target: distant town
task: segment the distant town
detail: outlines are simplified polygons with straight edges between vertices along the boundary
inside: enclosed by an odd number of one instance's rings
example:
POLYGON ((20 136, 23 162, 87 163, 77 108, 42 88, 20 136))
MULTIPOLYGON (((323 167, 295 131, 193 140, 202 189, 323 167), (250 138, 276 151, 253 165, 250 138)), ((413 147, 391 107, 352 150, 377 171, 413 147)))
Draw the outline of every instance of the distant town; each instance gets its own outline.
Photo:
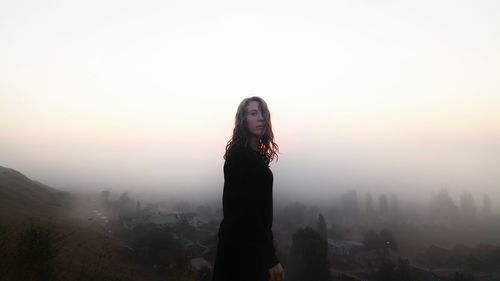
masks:
MULTIPOLYGON (((274 230, 276 248, 281 261, 287 270, 287 280, 483 280, 500 280, 500 248, 496 234, 500 234, 500 219, 493 211, 488 195, 483 195, 481 204, 476 204, 471 193, 461 193, 458 204, 454 202, 450 194, 444 189, 432 197, 425 210, 417 210, 400 203, 397 195, 380 194, 376 201, 369 192, 360 197, 355 190, 347 191, 331 207, 321 209, 317 206, 307 206, 298 202, 292 202, 275 210, 274 230), (323 276, 318 276, 314 279, 307 279, 323 271, 318 266, 324 264, 323 276), (323 245, 315 251, 316 255, 311 255, 309 249, 323 245), (310 263, 317 264, 308 269, 310 263)), ((108 225, 110 217, 122 227, 117 232, 129 237, 130 250, 154 263, 155 268, 173 267, 187 262, 180 260, 182 254, 173 255, 169 261, 155 258, 168 243, 155 245, 147 244, 156 239, 148 236, 168 233, 184 250, 189 260, 189 268, 197 274, 197 280, 209 280, 214 260, 218 224, 222 218, 220 206, 201 205, 194 208, 187 202, 178 202, 172 205, 158 203, 144 206, 124 193, 116 200, 110 200, 110 191, 102 191, 95 212, 101 216, 101 223, 108 225)))
MULTIPOLYGON (((124 192, 120 193, 104 190, 88 195, 70 194, 31 180, 15 170, 0 167, 0 245, 6 254, 0 257, 0 280, 177 280, 206 281, 211 280, 217 242, 217 234, 222 215, 221 205, 211 202, 196 205, 188 201, 159 198, 157 202, 140 201, 140 196, 124 192)), ((467 192, 451 195, 445 188, 429 196, 429 202, 414 203, 395 194, 360 194, 352 189, 331 200, 331 204, 321 205, 278 201, 274 207, 274 242, 278 257, 286 272, 286 280, 294 281, 381 280, 388 281, 466 280, 489 281, 500 280, 500 216, 488 194, 474 194, 467 192)))

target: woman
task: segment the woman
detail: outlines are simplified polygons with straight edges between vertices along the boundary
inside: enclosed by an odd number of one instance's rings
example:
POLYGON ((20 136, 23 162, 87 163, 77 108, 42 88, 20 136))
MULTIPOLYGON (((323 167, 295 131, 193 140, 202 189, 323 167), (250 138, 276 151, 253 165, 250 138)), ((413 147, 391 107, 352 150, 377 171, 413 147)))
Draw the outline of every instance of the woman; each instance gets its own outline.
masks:
POLYGON ((275 254, 272 231, 273 211, 272 190, 273 176, 268 164, 277 156, 278 146, 274 141, 269 110, 264 100, 258 97, 251 97, 243 100, 240 104, 236 114, 233 134, 226 147, 224 169, 223 217, 218 234, 219 239, 213 274, 213 281, 237 281, 241 280, 256 281, 284 281, 284 271, 275 254))

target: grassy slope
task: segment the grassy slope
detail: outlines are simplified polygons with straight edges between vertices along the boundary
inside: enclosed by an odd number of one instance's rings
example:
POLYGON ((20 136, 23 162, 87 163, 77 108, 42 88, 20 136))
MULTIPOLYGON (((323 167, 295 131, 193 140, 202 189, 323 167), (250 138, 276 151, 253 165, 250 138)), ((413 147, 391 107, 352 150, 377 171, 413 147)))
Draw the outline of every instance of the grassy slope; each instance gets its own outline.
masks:
MULTIPOLYGON (((151 265, 142 264, 135 259, 124 246, 123 241, 107 237, 102 228, 88 220, 93 206, 68 194, 34 181, 14 170, 0 166, 0 244, 3 253, 0 257, 0 263, 5 265, 0 272, 0 280, 18 280, 25 279, 16 268, 16 243, 20 233, 28 227, 30 220, 36 225, 50 227, 57 238, 59 250, 55 262, 57 280, 165 280, 165 275, 154 272, 151 265)), ((178 280, 189 280, 183 277, 178 280)))

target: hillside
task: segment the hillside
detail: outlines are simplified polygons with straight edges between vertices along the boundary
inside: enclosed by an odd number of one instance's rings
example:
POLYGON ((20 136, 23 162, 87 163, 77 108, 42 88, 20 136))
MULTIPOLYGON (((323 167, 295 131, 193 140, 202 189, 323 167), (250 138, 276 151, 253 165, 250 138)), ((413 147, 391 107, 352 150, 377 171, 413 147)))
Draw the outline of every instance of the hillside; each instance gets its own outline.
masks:
POLYGON ((0 247, 2 251, 0 258, 0 280, 107 280, 128 281, 139 280, 156 281, 165 279, 161 273, 155 272, 151 265, 138 262, 129 250, 125 241, 108 234, 109 230, 121 229, 117 224, 103 226, 88 218, 92 216, 92 210, 96 208, 95 203, 69 194, 32 180, 16 170, 0 166, 0 247), (50 279, 40 278, 41 274, 50 274, 50 279), (42 241, 39 243, 31 243, 31 241, 42 241), (19 257, 29 257, 29 259, 23 259, 19 257))
POLYGON ((0 166, 0 217, 5 218, 11 218, 21 216, 33 216, 37 217, 51 214, 59 211, 68 204, 70 197, 69 193, 63 192, 30 179, 21 173, 13 169, 0 166))

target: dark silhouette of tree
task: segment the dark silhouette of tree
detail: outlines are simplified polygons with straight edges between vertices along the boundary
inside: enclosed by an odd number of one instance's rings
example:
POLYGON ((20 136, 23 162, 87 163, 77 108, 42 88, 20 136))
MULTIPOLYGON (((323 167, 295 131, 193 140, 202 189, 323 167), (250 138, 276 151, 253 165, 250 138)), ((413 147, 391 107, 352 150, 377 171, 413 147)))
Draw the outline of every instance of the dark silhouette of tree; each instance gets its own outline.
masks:
POLYGON ((500 247, 498 247, 488 254, 485 263, 485 265, 488 269, 493 270, 497 269, 499 264, 500 264, 500 247))
POLYGON ((204 266, 200 268, 200 269, 197 273, 197 280, 200 281, 210 281, 212 276, 212 272, 210 268, 204 266))
POLYGON ((56 271, 55 259, 60 248, 57 244, 58 240, 54 232, 51 228, 39 225, 34 225, 31 219, 28 228, 21 233, 16 244, 17 254, 17 264, 19 271, 24 274, 23 280, 54 280, 56 271))
POLYGON ((323 239, 319 233, 310 227, 300 228, 293 234, 291 250, 287 262, 287 280, 292 281, 303 281, 307 280, 322 281, 326 281, 330 280, 330 274, 327 253, 327 242, 323 239))
POLYGON ((180 238, 186 239, 192 241, 197 241, 199 237, 198 237, 197 233, 196 228, 192 226, 189 222, 185 220, 182 220, 172 225, 172 231, 177 234, 180 238))
POLYGON ((11 267, 13 267, 9 265, 14 261, 11 257, 11 252, 9 249, 10 239, 8 239, 9 237, 9 230, 3 223, 1 224, 0 225, 0 248, 2 252, 0 255, 0 264, 3 266, 0 266, 0 276, 7 276, 8 271, 11 271, 11 267))
POLYGON ((391 216, 396 217, 400 216, 399 215, 400 210, 399 203, 399 199, 397 195, 396 194, 392 194, 390 198, 390 203, 389 201, 390 207, 390 212, 391 216))
POLYGON ((363 244, 365 247, 366 248, 370 250, 376 250, 378 254, 380 251, 380 246, 382 243, 380 239, 380 237, 375 231, 371 231, 371 230, 367 232, 366 232, 363 237, 363 244))
POLYGON ((110 206, 110 198, 111 194, 110 191, 106 190, 104 190, 100 192, 101 203, 104 208, 109 208, 110 206))
POLYGON ((352 190, 343 194, 340 199, 341 209, 345 215, 345 216, 350 218, 353 219, 358 219, 360 214, 359 207, 359 203, 357 194, 356 190, 352 190))
POLYGON ((306 225, 314 226, 317 221, 318 215, 319 214, 317 206, 311 206, 306 208, 305 216, 306 218, 306 225))
POLYGON ((130 200, 131 201, 129 197, 127 192, 126 192, 122 193, 122 194, 119 199, 119 202, 122 204, 129 204, 130 200))
POLYGON ((376 273, 376 280, 381 281, 392 281, 393 279, 394 270, 395 266, 390 260, 384 259, 380 265, 376 273))
POLYGON ((7 243, 7 238, 8 230, 6 226, 4 224, 0 224, 0 249, 4 249, 4 245, 5 247, 7 243))
POLYGON ((452 280, 453 281, 473 281, 475 280, 471 275, 460 272, 456 272, 452 280))
POLYGON ((124 192, 120 197, 117 203, 118 207, 119 214, 119 218, 121 221, 126 220, 128 220, 132 218, 134 214, 134 205, 133 200, 129 198, 127 192, 124 192))
POLYGON ((475 220, 476 218, 477 212, 477 208, 473 198, 472 194, 468 192, 465 192, 461 194, 460 199, 460 208, 462 219, 466 222, 470 222, 475 220))
POLYGON ((366 195, 366 201, 365 212, 368 217, 372 217, 373 216, 375 211, 373 205, 373 201, 372 196, 370 192, 367 192, 366 195))
POLYGON ((398 260, 398 264, 394 272, 392 280, 396 281, 410 281, 412 280, 410 264, 409 260, 399 258, 398 260))
POLYGON ((491 207, 491 202, 487 194, 484 194, 483 199, 482 211, 482 215, 484 220, 488 220, 492 218, 493 215, 491 207))
POLYGON ((453 201, 453 200, 446 189, 442 189, 437 195, 432 198, 430 203, 429 210, 429 214, 431 219, 436 223, 441 223, 454 224, 458 222, 459 220, 458 208, 453 201))
POLYGON ((141 204, 139 200, 137 200, 136 205, 136 217, 139 218, 141 214, 141 204))
POLYGON ((463 268, 465 269, 479 271, 483 269, 484 265, 483 261, 478 258, 477 256, 470 254, 463 256, 463 268))
POLYGON ((133 244, 132 244, 136 254, 151 261, 154 264, 163 269, 176 269, 183 270, 187 269, 189 257, 182 244, 178 240, 174 238, 174 235, 170 228, 162 228, 162 229, 146 225, 137 225, 133 231, 133 244))
POLYGON ((389 214, 389 209, 387 196, 385 194, 381 194, 379 198, 379 211, 382 216, 388 216, 389 214))
POLYGON ((368 249, 372 249, 376 250, 380 247, 380 243, 381 244, 379 235, 375 232, 373 231, 369 231, 364 234, 363 243, 363 245, 368 249))
POLYGON ((321 236, 323 239, 327 240, 328 238, 328 234, 326 224, 323 216, 321 213, 318 215, 318 219, 316 228, 318 232, 321 236))

